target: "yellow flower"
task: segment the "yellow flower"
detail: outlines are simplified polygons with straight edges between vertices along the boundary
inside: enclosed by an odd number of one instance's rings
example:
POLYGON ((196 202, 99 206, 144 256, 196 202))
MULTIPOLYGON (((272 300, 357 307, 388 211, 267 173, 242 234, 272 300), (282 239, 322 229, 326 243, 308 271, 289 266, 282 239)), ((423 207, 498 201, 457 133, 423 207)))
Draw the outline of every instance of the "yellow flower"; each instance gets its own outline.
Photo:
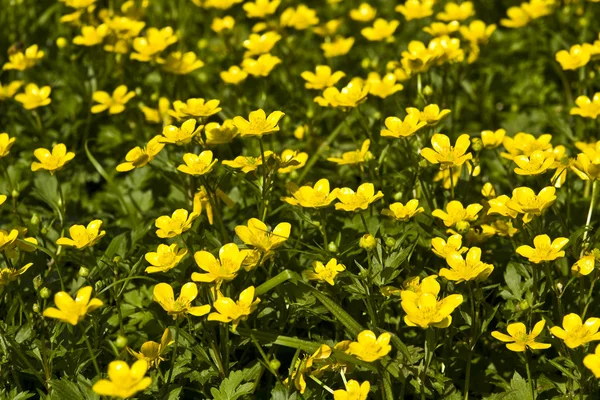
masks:
MULTIPOLYGON (((464 59, 464 51, 461 47, 460 39, 456 38, 451 38, 448 36, 439 36, 441 37, 436 37, 431 40, 428 45, 428 50, 435 55, 437 64, 440 65, 446 62, 462 62, 464 59)), ((476 58, 471 61, 472 63, 476 58)))
POLYGON ((237 235, 246 245, 250 245, 258 249, 264 253, 268 253, 273 250, 283 245, 289 237, 291 229, 291 225, 286 222, 278 224, 272 231, 269 231, 266 224, 255 218, 251 218, 248 222, 247 226, 242 225, 234 227, 237 235))
POLYGON ((286 185, 289 191, 293 197, 282 197, 281 200, 293 205, 308 208, 319 208, 328 207, 337 197, 338 188, 330 190, 330 182, 326 179, 321 179, 312 186, 308 185, 300 187, 296 184, 291 182, 286 185))
POLYGON ((383 194, 380 190, 375 194, 374 184, 370 183, 363 183, 358 187, 356 192, 350 188, 345 187, 338 190, 337 197, 340 202, 335 204, 335 210, 342 210, 350 212, 357 211, 366 210, 370 204, 382 198, 383 194))
POLYGON ((589 61, 591 57, 589 49, 583 46, 579 45, 573 45, 569 51, 563 50, 556 53, 555 57, 556 61, 560 63, 563 70, 574 70, 586 65, 589 61))
POLYGON ((4 230, 0 230, 0 251, 2 251, 11 248, 13 243, 17 240, 19 233, 18 229, 14 229, 9 232, 4 230))
POLYGON ((456 200, 451 200, 446 206, 446 212, 440 209, 437 209, 432 212, 432 216, 436 217, 441 219, 447 227, 452 227, 462 221, 475 221, 479 212, 484 207, 479 204, 471 204, 464 208, 461 202, 456 200))
POLYGON ((101 24, 96 27, 94 26, 83 26, 81 29, 81 35, 76 36, 73 40, 73 43, 77 45, 88 46, 94 46, 102 43, 104 39, 109 33, 109 27, 105 24, 101 24))
POLYGON ((150 107, 144 106, 140 107, 144 115, 146 121, 152 123, 159 123, 165 125, 170 124, 171 118, 168 113, 170 106, 170 101, 165 97, 160 97, 158 103, 158 108, 154 109, 150 107))
MULTIPOLYGON (((446 328, 451 324, 452 318, 450 314, 463 303, 463 297, 459 294, 450 295, 440 300, 437 299, 440 289, 439 284, 434 279, 427 283, 427 291, 416 292, 409 290, 403 290, 401 293, 401 305, 406 314, 404 318, 405 323, 409 326, 418 326, 425 329, 431 326, 442 328, 446 328)), ((423 284, 426 282, 424 278, 423 284)))
POLYGON ((250 112, 248 120, 240 116, 233 117, 233 123, 237 128, 242 137, 252 136, 261 137, 264 135, 279 131, 279 127, 278 124, 280 120, 285 114, 280 111, 274 111, 267 117, 265 112, 262 108, 254 111, 250 112))
POLYGON ((346 86, 340 90, 334 87, 326 88, 323 92, 323 97, 319 97, 315 98, 315 102, 322 106, 340 107, 347 108, 354 108, 365 101, 369 92, 369 86, 357 80, 353 80, 346 86))
POLYGON ((415 199, 411 199, 405 205, 400 202, 397 202, 390 204, 389 209, 382 210, 382 214, 390 217, 397 221, 407 221, 416 215, 424 211, 423 207, 419 207, 419 200, 415 199))
POLYGON ((596 348, 595 353, 586 355, 584 359, 583 358, 583 363, 586 367, 586 368, 590 369, 596 378, 600 378, 600 346, 599 344, 596 348))
POLYGON ((382 98, 386 98, 391 95, 403 89, 405 87, 401 84, 396 82, 397 80, 396 76, 392 73, 388 73, 382 77, 376 72, 369 73, 366 83, 369 89, 369 93, 375 96, 382 98))
POLYGON ((444 21, 451 21, 456 20, 461 21, 467 19, 475 14, 473 6, 473 3, 469 1, 466 1, 459 4, 452 2, 446 3, 444 11, 437 14, 437 19, 444 21))
POLYGON ((0 133, 0 158, 6 157, 10 152, 11 149, 13 145, 16 140, 15 136, 11 138, 7 133, 0 133))
POLYGON ((557 326, 550 328, 551 333, 558 338, 563 340, 567 347, 572 348, 572 349, 583 345, 590 342, 600 340, 600 333, 598 333, 600 326, 600 318, 588 318, 584 324, 580 316, 574 313, 571 313, 564 316, 562 324, 562 328, 557 326))
POLYGON ((238 247, 235 243, 230 243, 221 247, 219 251, 219 258, 218 260, 210 253, 206 251, 199 251, 194 254, 195 261, 199 268, 207 273, 192 273, 192 281, 207 283, 214 282, 219 287, 222 282, 233 280, 238 274, 246 254, 240 251, 238 247))
MULTIPOLYGON (((262 163, 262 157, 260 154, 258 157, 240 156, 237 157, 233 160, 226 160, 222 162, 222 164, 236 169, 241 169, 243 173, 248 173, 256 170, 262 163)), ((267 158, 267 153, 272 154, 266 150, 265 155, 265 161, 267 158)))
POLYGON ((487 198, 492 198, 496 197, 496 191, 494 187, 490 182, 486 182, 483 186, 481 192, 482 195, 487 198))
POLYGON ((60 0, 63 1, 67 6, 78 9, 87 8, 93 5, 97 1, 95 0, 60 0))
POLYGON ((159 136, 158 142, 163 143, 170 143, 175 144, 179 146, 187 144, 191 142, 194 137, 199 133, 204 126, 202 124, 196 128, 196 119, 187 119, 181 126, 181 128, 171 125, 165 126, 162 131, 163 136, 159 136))
MULTIPOLYGON (((205 8, 215 8, 223 10, 229 9, 230 8, 234 5, 238 3, 242 2, 242 0, 205 0, 204 5, 205 8)), ((200 0, 193 0, 196 4, 201 5, 200 0)))
POLYGON ((492 223, 492 227, 499 236, 506 236, 513 237, 518 231, 518 229, 514 228, 512 221, 509 221, 497 220, 492 223))
POLYGON ((516 250, 517 253, 522 256, 527 258, 530 262, 538 264, 543 262, 552 261, 565 256, 565 251, 561 249, 569 242, 569 239, 562 237, 557 238, 552 241, 548 235, 542 234, 544 235, 538 235, 533 239, 534 247, 526 245, 519 246, 516 250))
POLYGON ((318 65, 315 69, 315 73, 309 71, 305 71, 301 73, 301 77, 306 81, 305 86, 308 89, 314 89, 321 90, 335 85, 339 80, 345 76, 345 73, 341 71, 337 71, 333 73, 330 67, 326 65, 318 65))
POLYGON ((184 209, 176 209, 170 218, 168 215, 161 216, 155 220, 155 226, 159 229, 155 232, 159 238, 170 238, 178 236, 190 229, 194 220, 199 216, 195 213, 188 213, 188 211, 184 209))
POLYGON ((119 38, 128 40, 138 36, 141 31, 145 26, 145 22, 136 20, 125 16, 120 16, 116 15, 111 18, 103 19, 113 33, 119 38))
POLYGON ((276 10, 280 4, 281 0, 256 0, 253 2, 244 2, 243 8, 246 12, 247 18, 264 18, 269 15, 274 14, 276 10))
POLYGON ((441 288, 439 283, 437 281, 437 275, 433 275, 425 277, 421 280, 418 276, 414 277, 407 278, 403 283, 403 290, 398 289, 394 290, 393 294, 400 295, 402 291, 409 291, 414 293, 418 295, 425 293, 431 293, 437 296, 441 288))
POLYGON ((243 42, 243 47, 247 49, 243 57, 246 58, 267 53, 269 53, 277 42, 281 39, 281 35, 274 31, 270 31, 265 33, 261 35, 254 33, 250 34, 249 38, 243 42))
POLYGON ((585 276, 589 275, 593 271, 595 267, 595 257, 593 254, 589 254, 580 258, 571 268, 571 271, 575 274, 579 274, 585 276))
POLYGON ((451 253, 446 256, 446 261, 451 269, 443 268, 440 271, 439 275, 449 280, 459 283, 464 281, 477 280, 484 280, 490 275, 494 268, 492 264, 488 264, 481 261, 481 249, 477 247, 473 247, 468 250, 465 258, 457 251, 451 253))
POLYGON ((8 267, 0 268, 0 288, 16 280, 30 268, 34 263, 28 263, 19 269, 13 268, 8 267))
POLYGON ((165 144, 160 142, 162 136, 158 135, 151 139, 143 149, 138 146, 129 151, 126 155, 126 162, 119 164, 116 168, 117 171, 122 172, 130 171, 136 168, 140 168, 151 162, 165 146, 165 144))
POLYGON ((67 293, 63 291, 56 293, 54 297, 55 305, 59 308, 50 307, 44 310, 43 315, 45 317, 57 319, 68 323, 72 325, 77 325, 84 318, 86 314, 100 307, 104 304, 99 298, 91 298, 92 290, 92 286, 87 286, 78 290, 74 299, 67 293))
POLYGON ((545 187, 536 195, 534 191, 527 187, 520 187, 513 190, 512 198, 506 202, 506 206, 510 209, 524 215, 523 218, 523 222, 526 223, 530 222, 534 216, 539 216, 548 208, 553 204, 556 199, 555 191, 555 187, 545 187))
POLYGON ((508 335, 502 333, 498 331, 494 331, 490 334, 495 338, 506 343, 506 347, 510 350, 516 352, 525 352, 528 347, 533 350, 544 349, 548 349, 552 345, 548 344, 536 342, 535 340, 541 333, 545 325, 545 320, 542 319, 541 321, 537 322, 531 332, 528 335, 526 327, 523 323, 513 323, 508 325, 507 328, 508 335))
POLYGON ((205 127, 206 145, 211 146, 230 143, 238 136, 239 132, 231 119, 226 119, 222 124, 215 122, 208 123, 205 127))
POLYGON ((428 26, 423 28, 423 31, 430 34, 430 35, 435 37, 440 36, 445 36, 450 35, 455 32, 459 30, 460 24, 458 21, 452 21, 446 24, 442 22, 433 22, 428 26))
POLYGON ((427 71, 430 67, 438 61, 439 55, 433 52, 424 45, 421 41, 414 41, 409 42, 407 50, 401 53, 402 56, 401 63, 404 69, 413 73, 418 73, 427 71))
POLYGON ((316 15, 316 11, 307 7, 306 5, 302 4, 295 9, 291 7, 287 8, 281 15, 280 19, 280 23, 282 27, 292 27, 297 30, 304 30, 319 23, 319 19, 316 15))
POLYGON ((190 153, 183 154, 183 159, 185 163, 178 166, 177 170, 186 174, 194 176, 199 176, 207 174, 211 171, 218 160, 213 158, 213 153, 209 150, 205 150, 198 155, 190 153))
POLYGON ((221 101, 214 99, 206 101, 204 98, 191 98, 184 102, 178 100, 173 103, 174 110, 169 110, 169 115, 179 120, 189 117, 202 118, 211 116, 221 111, 222 109, 219 105, 221 101))
POLYGON ((378 338, 373 331, 367 330, 363 330, 358 335, 357 340, 350 343, 347 352, 350 354, 355 356, 359 359, 366 362, 372 362, 385 356, 391 351, 391 346, 389 343, 391 339, 391 334, 386 332, 382 333, 378 338))
POLYGON ((279 167, 277 171, 282 174, 289 173, 293 171, 303 167, 308 159, 308 153, 302 152, 298 152, 297 150, 285 149, 280 156, 273 154, 272 157, 277 160, 279 167))
POLYGON ((152 265, 148 267, 144 270, 147 273, 166 272, 176 267, 177 265, 183 258, 187 254, 188 250, 184 248, 179 249, 178 244, 174 243, 170 245, 159 244, 157 248, 156 252, 149 252, 145 254, 146 261, 152 265))
POLYGON ((57 245, 62 246, 74 247, 80 250, 93 246, 107 233, 101 229, 103 222, 100 220, 92 220, 87 226, 79 225, 74 225, 69 228, 69 232, 71 239, 64 237, 59 238, 56 242, 57 245))
POLYGON ((148 364, 146 360, 138 360, 132 364, 131 369, 125 361, 112 361, 108 367, 108 375, 109 379, 102 379, 95 383, 92 388, 95 393, 102 396, 118 397, 125 399, 133 396, 137 393, 146 389, 152 384, 152 378, 145 376, 148 368, 148 364))
POLYGON ((333 392, 334 400, 367 400, 368 394, 370 390, 370 385, 369 381, 365 381, 361 384, 355 380, 349 380, 345 385, 345 390, 340 389, 333 392))
POLYGON ((25 88, 25 92, 16 95, 15 100, 21 103, 25 109, 29 110, 48 105, 51 101, 50 97, 51 90, 50 86, 44 86, 40 88, 34 83, 28 83, 25 88))
POLYGON ((174 341, 172 337, 170 329, 166 328, 161 338, 161 342, 157 343, 153 341, 147 341, 141 345, 140 352, 136 352, 129 348, 127 348, 128 352, 138 360, 145 360, 151 368, 153 366, 158 368, 160 362, 164 360, 163 356, 167 349, 174 341))
POLYGON ((32 45, 25 50, 25 52, 20 51, 10 54, 9 52, 9 61, 3 65, 3 70, 16 70, 23 71, 32 67, 36 65, 44 56, 44 51, 39 50, 37 45, 32 45))
POLYGON ((379 17, 374 23, 372 27, 367 27, 362 29, 361 33, 367 40, 372 41, 380 41, 388 39, 393 39, 393 35, 399 25, 399 21, 395 20, 387 21, 379 17))
MULTIPOLYGON (((302 394, 306 391, 306 381, 304 375, 310 372, 312 372, 311 375, 318 371, 309 371, 313 368, 315 361, 320 361, 325 360, 331 356, 332 350, 328 345, 322 343, 313 354, 309 356, 306 354, 301 358, 297 358, 296 362, 290 376, 283 381, 283 385, 287 386, 290 379, 293 380, 294 385, 298 391, 302 394)), ((336 349, 343 351, 343 350, 336 345, 336 349)))
POLYGON ((153 300, 156 302, 175 319, 182 317, 188 314, 195 316, 202 316, 209 313, 211 308, 211 305, 193 306, 190 304, 194 301, 198 294, 197 285, 191 281, 182 286, 179 297, 175 301, 173 288, 168 283, 160 283, 155 286, 153 292, 153 300))
POLYGON ((575 101, 577 107, 573 107, 570 111, 570 115, 578 115, 582 117, 587 118, 596 119, 600 114, 600 93, 595 93, 592 100, 586 96, 579 96, 575 101))
POLYGON ((441 110, 437 104, 429 104, 421 111, 416 108, 411 107, 406 109, 407 114, 415 114, 419 116, 419 120, 425 122, 429 125, 434 125, 447 116, 451 111, 447 109, 441 110))
POLYGON ((422 128, 427 125, 427 121, 421 121, 419 115, 415 113, 409 114, 405 117, 404 121, 396 117, 387 117, 385 120, 385 125, 387 129, 382 129, 380 133, 382 137, 392 137, 394 138, 409 137, 413 135, 422 128))
POLYGON ((362 22, 366 22, 370 21, 376 17, 377 10, 367 3, 361 3, 357 9, 351 9, 349 14, 351 19, 362 22))
POLYGON ((304 273, 308 280, 317 280, 322 282, 326 282, 332 286, 334 286, 336 277, 339 273, 344 271, 346 267, 342 264, 339 264, 335 258, 331 258, 325 266, 321 261, 313 261, 312 266, 313 270, 308 270, 304 273))
POLYGON ((313 31, 317 34, 324 37, 333 36, 335 35, 342 23, 342 19, 333 19, 329 21, 318 27, 313 28, 313 31))
POLYGON ((509 153, 501 153, 501 156, 510 160, 519 155, 523 155, 530 156, 534 151, 539 150, 544 151, 552 149, 551 140, 553 135, 545 134, 541 135, 537 138, 531 134, 520 132, 513 137, 504 137, 503 141, 503 145, 508 152, 509 153))
POLYGON ((23 81, 18 80, 14 81, 13 81, 6 85, 2 85, 2 83, 0 83, 0 101, 11 98, 13 97, 23 84, 23 81))
POLYGON ((220 72, 220 76, 222 80, 226 83, 237 85, 248 77, 248 73, 243 70, 237 66, 232 66, 226 71, 220 72))
POLYGON ((135 92, 131 91, 129 93, 126 85, 120 85, 113 91, 112 96, 104 91, 98 91, 94 92, 92 97, 95 102, 100 103, 91 107, 91 113, 100 113, 106 110, 112 115, 122 113, 125 109, 125 105, 129 100, 135 96, 135 92))
POLYGON ((531 0, 528 2, 522 3, 521 6, 526 13, 533 19, 536 19, 548 15, 552 13, 552 7, 554 4, 555 0, 531 0))
POLYGON ((531 20, 530 16, 527 13, 522 7, 512 6, 507 11, 507 19, 501 19, 500 24, 505 27, 510 28, 519 28, 527 25, 531 20))
POLYGON ((481 131, 481 138, 484 148, 491 149, 496 148, 502 144, 506 133, 505 129, 499 129, 495 131, 487 130, 481 131))
POLYGON ((31 166, 31 170, 35 172, 41 169, 48 170, 52 174, 62 168, 67 163, 72 160, 76 155, 72 152, 67 152, 66 146, 61 143, 54 146, 51 152, 47 149, 43 148, 39 148, 34 151, 34 155, 38 160, 40 162, 32 162, 31 166))
POLYGON ((218 321, 224 323, 232 323, 232 331, 235 332, 239 323, 246 320, 251 313, 255 311, 260 301, 259 297, 255 299, 255 288, 251 286, 240 292, 239 299, 236 303, 233 299, 226 297, 218 297, 213 304, 214 309, 218 312, 213 312, 208 315, 208 321, 218 321))
POLYGON ((133 47, 135 52, 131 53, 131 59, 138 60, 138 61, 147 62, 157 58, 160 53, 172 44, 177 42, 178 38, 174 33, 172 27, 166 27, 161 29, 153 28, 148 28, 144 37, 138 37, 133 40, 133 47))
POLYGON ((489 209, 487 213, 488 215, 497 214, 508 217, 512 218, 516 218, 518 214, 518 211, 512 209, 507 206, 508 202, 512 199, 505 195, 501 195, 488 201, 489 209))
POLYGON ((242 68, 246 73, 256 77, 261 76, 265 77, 269 75, 273 68, 281 62, 281 58, 268 54, 264 54, 259 56, 256 60, 252 58, 245 58, 242 62, 242 68))
POLYGON ((472 43, 479 45, 487 43, 492 33, 497 29, 495 24, 486 25, 482 20, 476 20, 471 22, 468 26, 461 26, 459 30, 464 39, 472 43))
MULTIPOLYGON (((222 18, 216 17, 212 20, 211 28, 214 32, 219 33, 223 32, 224 31, 229 31, 233 29, 235 25, 235 21, 233 17, 232 17, 228 15, 222 18)), ((245 7, 247 3, 243 6, 245 7)))
POLYGON ((462 247, 462 236, 459 234, 454 234, 447 239, 447 241, 442 238, 438 237, 431 239, 432 250, 435 255, 441 258, 446 259, 450 254, 455 253, 461 254, 467 252, 468 249, 466 247, 462 247))
POLYGON ((408 21, 415 19, 421 19, 433 15, 433 6, 435 2, 434 0, 406 0, 404 5, 400 5, 396 6, 395 11, 401 13, 405 18, 408 21))
POLYGON ((554 163, 555 160, 552 153, 547 153, 539 150, 533 151, 529 157, 524 155, 515 156, 513 160, 517 166, 514 170, 515 173, 519 175, 537 175, 545 173, 554 163))
POLYGON ((189 52, 183 53, 179 51, 176 51, 169 54, 162 65, 162 69, 167 72, 179 75, 185 75, 190 73, 204 66, 204 62, 198 59, 197 55, 193 52, 189 52))
POLYGON ((350 37, 336 36, 334 40, 329 42, 321 43, 321 49, 323 50, 325 58, 332 58, 345 55, 350 51, 353 46, 355 41, 354 37, 350 37))

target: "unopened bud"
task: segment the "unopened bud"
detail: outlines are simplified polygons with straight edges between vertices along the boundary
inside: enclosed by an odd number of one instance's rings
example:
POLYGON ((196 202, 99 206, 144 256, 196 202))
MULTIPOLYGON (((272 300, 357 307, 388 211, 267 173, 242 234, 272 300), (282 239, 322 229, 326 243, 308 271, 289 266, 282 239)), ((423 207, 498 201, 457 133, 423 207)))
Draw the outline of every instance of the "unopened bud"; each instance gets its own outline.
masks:
POLYGON ((275 358, 269 362, 269 365, 272 371, 277 372, 279 369, 281 365, 281 362, 275 358))
POLYGON ((470 228, 470 223, 467 221, 458 221, 455 226, 456 230, 459 234, 464 235, 469 232, 470 228))
POLYGON ((79 272, 78 271, 79 276, 83 277, 84 278, 88 276, 89 276, 89 269, 86 267, 82 267, 84 266, 80 267, 79 272))
POLYGON ((328 243, 327 249, 329 252, 336 253, 338 250, 338 246, 332 241, 328 243))
POLYGON ((33 282, 34 289, 37 290, 43 285, 43 278, 40 276, 42 275, 38 275, 34 277, 33 282))
POLYGON ((68 42, 67 41, 64 37, 60 37, 56 39, 56 43, 57 47, 61 49, 67 46, 68 42))
POLYGON ((481 139, 477 137, 471 139, 471 146, 472 150, 476 152, 480 152, 483 148, 483 143, 481 139))
POLYGON ((423 89, 422 91, 425 96, 431 96, 433 94, 433 90, 431 86, 430 85, 426 85, 423 89))
POLYGON ((38 303, 34 303, 32 307, 34 313, 39 313, 40 309, 40 307, 38 303))
POLYGON ((120 349, 125 348, 127 345, 128 341, 126 337, 121 335, 118 335, 115 341, 115 346, 120 349))
POLYGON ((17 198, 18 197, 20 193, 15 189, 13 189, 11 193, 11 195, 13 198, 17 198))
POLYGON ((34 213, 31 218, 30 221, 31 225, 38 227, 37 226, 39 225, 40 221, 39 215, 36 213, 34 213))
POLYGON ((396 245, 396 240, 392 237, 388 237, 385 239, 385 243, 387 247, 392 248, 396 245))
POLYGON ((359 246, 364 249, 368 251, 369 251, 373 250, 376 246, 376 240, 374 236, 370 234, 364 234, 359 241, 359 246))
POLYGON ((51 290, 46 287, 45 287, 40 290, 40 297, 44 299, 48 299, 51 295, 52 294, 51 290))

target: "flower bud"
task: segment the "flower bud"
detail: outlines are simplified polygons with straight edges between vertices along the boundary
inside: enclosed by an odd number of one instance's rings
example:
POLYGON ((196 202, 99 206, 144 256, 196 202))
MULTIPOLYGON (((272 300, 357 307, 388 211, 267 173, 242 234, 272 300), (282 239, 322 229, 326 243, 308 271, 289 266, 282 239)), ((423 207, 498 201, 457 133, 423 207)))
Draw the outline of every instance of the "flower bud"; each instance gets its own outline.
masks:
POLYGON ((67 41, 64 37, 60 37, 56 39, 56 43, 57 47, 61 49, 67 46, 68 42, 67 41))
POLYGON ((113 261, 113 263, 117 264, 121 261, 121 257, 117 255, 117 256, 114 257, 112 261, 113 261))
POLYGON ((35 226, 36 228, 39 225, 40 221, 39 215, 36 213, 34 213, 31 218, 30 221, 31 225, 35 226))
POLYGON ((457 222, 455 227, 457 232, 462 235, 464 235, 468 233, 470 229, 470 223, 467 221, 461 221, 457 222))
POLYGON ((41 234, 44 235, 44 236, 48 234, 48 230, 47 226, 43 226, 41 230, 40 231, 41 234))
POLYGON ((32 307, 34 313, 39 313, 40 309, 40 307, 38 303, 34 303, 32 307))
POLYGON ((530 308, 528 301, 524 299, 519 304, 519 309, 522 311, 524 311, 530 308))
POLYGON ((40 297, 44 299, 48 299, 51 295, 52 294, 51 290, 46 287, 45 287, 40 290, 40 297))
POLYGON ((95 281, 94 288, 96 292, 101 290, 103 288, 104 284, 102 280, 95 281))
POLYGON ((11 193, 11 195, 13 198, 17 198, 18 197, 20 193, 15 189, 13 189, 11 193))
POLYGON ((78 273, 79 275, 80 276, 84 278, 88 276, 89 276, 89 269, 83 266, 81 267, 80 268, 78 273))
POLYGON ((118 335, 115 341, 115 346, 120 349, 124 348, 126 347, 128 342, 126 337, 125 337, 121 335, 118 335))
POLYGON ((328 243, 327 249, 329 252, 336 253, 338 250, 338 246, 332 241, 328 243))
POLYGON ((377 242, 374 236, 370 234, 364 234, 359 241, 359 246, 364 249, 368 251, 369 251, 373 250, 376 246, 377 242))
POLYGON ((389 236, 385 239, 385 243, 386 247, 392 248, 396 245, 396 241, 393 237, 389 236))
POLYGON ((277 372, 279 369, 281 365, 281 362, 275 358, 273 358, 269 363, 269 367, 270 367, 272 371, 277 372))
POLYGON ((372 160, 375 159, 375 156, 369 151, 365 154, 364 159, 367 162, 372 160))
POLYGON ((395 194, 394 192, 393 199, 396 201, 401 201, 403 196, 403 192, 396 192, 395 194))
POLYGON ((422 91, 425 96, 431 96, 433 94, 433 90, 431 86, 430 85, 426 85, 423 89, 422 91))
POLYGON ((471 146, 472 150, 476 152, 480 152, 483 148, 483 143, 481 139, 477 137, 471 139, 471 146))
POLYGON ((43 278, 40 276, 42 275, 38 275, 34 277, 33 282, 34 289, 37 290, 43 285, 43 278))

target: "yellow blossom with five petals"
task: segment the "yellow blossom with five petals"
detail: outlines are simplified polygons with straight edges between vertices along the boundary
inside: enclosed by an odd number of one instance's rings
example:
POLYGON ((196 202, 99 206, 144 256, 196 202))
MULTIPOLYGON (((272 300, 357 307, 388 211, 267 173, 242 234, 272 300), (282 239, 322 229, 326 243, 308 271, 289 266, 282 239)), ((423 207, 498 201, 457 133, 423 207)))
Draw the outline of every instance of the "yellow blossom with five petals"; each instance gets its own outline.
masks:
POLYGON ((159 304, 168 314, 172 316, 174 320, 180 317, 183 317, 188 314, 195 316, 202 316, 209 313, 211 308, 211 305, 195 306, 190 305, 196 298, 198 294, 197 285, 191 281, 182 286, 179 297, 175 300, 173 288, 168 283, 160 283, 155 286, 153 290, 153 300, 159 304))
POLYGON ((43 315, 44 317, 57 319, 75 326, 84 318, 86 314, 100 307, 104 304, 99 298, 91 298, 92 290, 92 286, 86 286, 77 291, 75 298, 73 298, 67 293, 63 291, 56 293, 54 297, 54 301, 57 308, 49 307, 43 311, 43 315))
POLYGON ((542 319, 541 321, 537 322, 531 332, 527 333, 526 326, 522 323, 516 323, 508 324, 507 329, 508 335, 495 330, 490 334, 495 338, 506 343, 506 347, 510 350, 516 352, 525 352, 527 348, 534 350, 547 349, 552 346, 549 344, 536 342, 536 338, 541 334, 545 325, 545 320, 542 319))

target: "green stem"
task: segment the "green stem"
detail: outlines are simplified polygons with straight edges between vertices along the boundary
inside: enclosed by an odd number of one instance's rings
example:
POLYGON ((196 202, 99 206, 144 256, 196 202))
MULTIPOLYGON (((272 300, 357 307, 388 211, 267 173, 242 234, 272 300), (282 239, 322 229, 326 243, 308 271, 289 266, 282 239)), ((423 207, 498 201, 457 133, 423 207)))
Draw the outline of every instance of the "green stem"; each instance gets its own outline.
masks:
POLYGON ((326 228, 326 215, 324 211, 320 209, 321 223, 321 230, 323 238, 324 246, 324 250, 327 251, 329 242, 328 240, 326 228))
POLYGON ((84 337, 85 341, 89 354, 91 358, 97 375, 101 375, 101 371, 97 362, 96 357, 93 352, 88 336, 85 331, 81 333, 84 337))
POLYGON ((180 318, 178 317, 175 324, 174 347, 170 368, 168 374, 166 381, 165 389, 167 394, 169 393, 169 388, 172 377, 173 372, 178 349, 179 330, 180 318))
POLYGON ((359 213, 361 219, 366 232, 366 233, 370 233, 369 230, 366 220, 362 212, 359 213))
POLYGON ((535 400, 536 398, 536 393, 535 384, 532 378, 530 368, 529 358, 527 354, 527 350, 524 353, 527 377, 529 384, 532 396, 532 399, 535 400))
POLYGON ((590 228, 590 224, 597 197, 597 180, 594 180, 592 186, 592 190, 590 202, 586 222, 586 228, 583 234, 582 243, 582 247, 580 256, 583 256, 584 252, 587 248, 589 244, 586 243, 590 228))

